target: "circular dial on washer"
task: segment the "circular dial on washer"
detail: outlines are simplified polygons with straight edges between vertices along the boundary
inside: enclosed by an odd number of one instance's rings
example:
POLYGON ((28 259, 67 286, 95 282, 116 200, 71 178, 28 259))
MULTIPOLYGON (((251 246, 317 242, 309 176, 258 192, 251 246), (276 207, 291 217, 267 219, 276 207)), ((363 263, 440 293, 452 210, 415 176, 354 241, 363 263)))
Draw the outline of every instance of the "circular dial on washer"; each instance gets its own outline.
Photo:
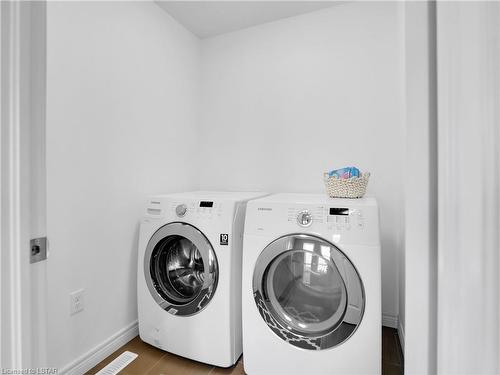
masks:
POLYGON ((298 224, 303 227, 307 227, 311 225, 313 219, 311 214, 307 210, 303 210, 305 211, 302 211, 298 214, 297 219, 298 224))
POLYGON ((178 217, 184 217, 187 211, 187 206, 184 204, 180 204, 182 205, 178 205, 175 210, 178 217))

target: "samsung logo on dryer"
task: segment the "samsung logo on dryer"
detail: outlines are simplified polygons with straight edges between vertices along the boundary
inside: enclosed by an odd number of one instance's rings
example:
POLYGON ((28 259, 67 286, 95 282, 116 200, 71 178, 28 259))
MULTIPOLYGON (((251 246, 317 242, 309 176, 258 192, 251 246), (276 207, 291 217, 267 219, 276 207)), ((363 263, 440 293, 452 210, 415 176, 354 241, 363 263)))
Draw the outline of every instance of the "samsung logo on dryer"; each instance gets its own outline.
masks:
POLYGON ((272 208, 264 207, 258 207, 257 210, 260 211, 272 211, 272 208))

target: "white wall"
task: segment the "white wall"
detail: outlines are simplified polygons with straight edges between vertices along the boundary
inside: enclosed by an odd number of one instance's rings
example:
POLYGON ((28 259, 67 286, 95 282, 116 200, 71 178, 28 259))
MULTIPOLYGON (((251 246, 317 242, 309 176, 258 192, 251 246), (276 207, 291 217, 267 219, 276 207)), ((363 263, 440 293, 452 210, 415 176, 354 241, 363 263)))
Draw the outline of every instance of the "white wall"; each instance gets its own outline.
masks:
POLYGON ((137 226, 146 194, 194 189, 197 184, 194 150, 197 144, 196 117, 199 76, 199 41, 151 2, 49 2, 47 12, 47 232, 50 243, 50 255, 48 263, 48 365, 62 368, 136 320, 136 256, 137 226), (73 316, 69 315, 69 292, 85 287, 85 311, 73 316))
MULTIPOLYGON (((31 50, 30 59, 31 64, 30 73, 31 115, 30 128, 30 216, 30 238, 46 237, 46 144, 45 140, 46 128, 46 118, 45 114, 46 104, 46 3, 42 1, 23 3, 29 5, 31 15, 30 24, 31 50)), ((30 296, 31 338, 32 342, 31 359, 33 365, 46 363, 47 316, 39 313, 47 310, 47 285, 42 281, 47 279, 47 262, 42 261, 28 265, 31 279, 30 296)))
POLYGON ((438 171, 439 175, 438 204, 438 291, 437 374, 500 374, 500 214, 500 129, 500 47, 500 4, 496 2, 437 2, 438 128, 438 171), (473 179, 466 171, 476 170, 473 179))
POLYGON ((404 269, 404 278, 400 280, 405 287, 405 297, 400 312, 403 312, 401 329, 405 331, 405 374, 436 374, 436 345, 437 283, 436 279, 437 257, 437 186, 438 182, 437 163, 436 52, 435 5, 431 2, 409 2, 404 4, 405 10, 405 30, 406 122, 407 138, 406 161, 408 169, 412 171, 406 178, 405 203, 405 245, 406 253, 404 269))
POLYGON ((383 311, 387 324, 396 326, 398 310, 398 258, 402 251, 403 199, 404 155, 403 70, 400 12, 396 3, 348 3, 323 10, 202 40, 201 157, 198 167, 202 189, 260 189, 268 191, 323 192, 322 172, 332 168, 353 165, 373 173, 368 192, 379 199, 383 253, 382 259, 383 311))

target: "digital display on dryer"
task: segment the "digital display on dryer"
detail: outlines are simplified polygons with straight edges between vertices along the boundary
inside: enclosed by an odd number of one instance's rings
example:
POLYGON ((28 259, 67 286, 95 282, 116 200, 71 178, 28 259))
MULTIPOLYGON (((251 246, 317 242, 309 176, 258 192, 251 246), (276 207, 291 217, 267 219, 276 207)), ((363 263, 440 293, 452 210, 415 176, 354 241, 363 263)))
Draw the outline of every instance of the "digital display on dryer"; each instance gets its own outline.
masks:
POLYGON ((347 208, 330 208, 329 210, 329 214, 332 215, 337 215, 348 216, 349 214, 349 209, 347 208))
POLYGON ((201 201, 200 203, 200 207, 204 207, 211 208, 213 207, 213 202, 211 201, 201 201))

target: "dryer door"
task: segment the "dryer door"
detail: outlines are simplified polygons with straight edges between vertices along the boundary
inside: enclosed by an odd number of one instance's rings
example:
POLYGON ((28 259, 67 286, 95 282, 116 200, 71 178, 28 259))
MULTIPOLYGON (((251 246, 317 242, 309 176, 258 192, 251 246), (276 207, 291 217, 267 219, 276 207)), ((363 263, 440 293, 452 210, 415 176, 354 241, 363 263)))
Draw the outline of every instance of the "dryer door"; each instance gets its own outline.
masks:
POLYGON ((334 245, 316 236, 298 234, 281 237, 267 246, 258 258, 254 272, 253 281, 254 298, 258 309, 262 317, 271 330, 282 339, 295 346, 312 350, 321 350, 334 347, 347 340, 356 330, 362 319, 365 303, 364 288, 359 274, 347 256, 334 245))
POLYGON ((160 307, 172 314, 180 316, 188 316, 200 312, 211 300, 216 290, 218 278, 218 265, 215 253, 208 239, 196 227, 183 223, 170 223, 160 228, 151 238, 146 249, 144 263, 144 275, 151 294, 160 307))

